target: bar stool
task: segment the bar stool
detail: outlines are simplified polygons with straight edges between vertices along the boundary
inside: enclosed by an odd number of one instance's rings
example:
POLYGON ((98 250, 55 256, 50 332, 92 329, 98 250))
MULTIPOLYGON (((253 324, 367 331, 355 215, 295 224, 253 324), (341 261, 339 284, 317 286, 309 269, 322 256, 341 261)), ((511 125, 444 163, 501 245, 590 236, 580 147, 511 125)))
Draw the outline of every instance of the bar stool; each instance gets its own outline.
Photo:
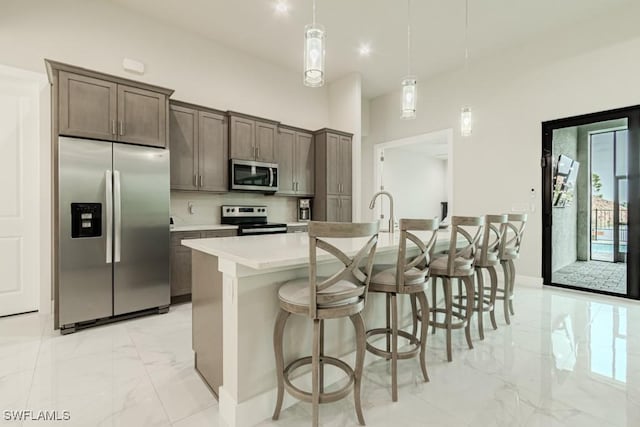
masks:
POLYGON ((387 339, 387 346, 386 351, 375 347, 368 340, 366 346, 368 351, 387 360, 391 360, 392 394, 392 401, 398 401, 397 368, 397 360, 402 359, 407 359, 415 357, 419 354, 421 367, 425 382, 429 381, 426 366, 426 345, 428 325, 422 323, 420 337, 417 336, 415 328, 411 334, 398 328, 398 308, 397 295, 409 295, 420 303, 420 307, 423 312, 429 312, 429 307, 425 293, 428 286, 429 276, 429 264, 436 241, 439 221, 434 219, 401 219, 399 224, 400 230, 400 239, 398 251, 397 262, 395 266, 374 267, 374 272, 369 287, 370 292, 384 293, 386 298, 387 314, 387 323, 385 328, 377 328, 367 331, 367 338, 379 335, 385 335, 387 339), (402 352, 398 351, 398 336, 408 339, 413 348, 402 352), (431 232, 427 237, 414 235, 414 231, 422 231, 431 232), (417 251, 417 255, 409 257, 408 253, 414 246, 417 251), (413 244, 408 248, 408 240, 413 244))
POLYGON ((365 324, 361 314, 364 308, 378 239, 379 223, 347 223, 317 222, 311 221, 308 226, 309 244, 309 277, 284 283, 279 289, 280 308, 274 330, 274 346, 277 376, 277 401, 272 420, 278 420, 281 409, 285 390, 293 396, 301 400, 312 403, 312 426, 318 426, 319 416, 319 404, 333 402, 343 398, 349 394, 353 388, 356 411, 359 423, 365 425, 362 412, 360 393, 366 342, 365 324), (356 331, 356 355, 355 371, 342 360, 324 355, 324 320, 350 317, 356 331), (299 358, 284 366, 283 338, 286 321, 291 314, 307 316, 313 320, 313 333, 312 356, 299 358), (348 384, 336 391, 324 393, 324 364, 335 366, 344 371, 349 379, 348 384), (317 255, 318 248, 338 259, 344 266, 328 278, 317 277, 317 255), (312 392, 302 390, 291 383, 290 377, 296 369, 310 364, 312 373, 312 392), (335 245, 338 239, 357 239, 362 242, 362 246, 354 256, 349 256, 335 245), (330 238, 334 244, 328 242, 325 238, 330 238))
POLYGON ((481 247, 476 253, 475 268, 477 288, 475 294, 475 298, 476 306, 474 310, 478 313, 478 328, 480 340, 484 340, 484 333, 483 318, 485 312, 489 312, 493 330, 497 329, 497 325, 495 317, 495 304, 498 284, 496 266, 500 264, 500 253, 507 222, 507 215, 486 215, 483 237, 481 247), (483 270, 487 270, 490 278, 490 284, 485 288, 483 270), (489 290, 489 296, 485 293, 489 290))
POLYGON ((519 258, 520 248, 527 220, 527 214, 508 214, 508 222, 506 225, 506 230, 503 236, 503 242, 499 258, 503 269, 504 277, 504 289, 497 288, 497 300, 504 300, 504 315, 506 323, 510 325, 510 314, 514 316, 513 300, 515 281, 515 269, 514 260, 519 258))
MULTIPOLYGON (((473 277, 478 243, 482 234, 485 216, 473 217, 452 216, 451 222, 450 246, 447 254, 436 255, 430 265, 430 277, 433 278, 431 308, 432 320, 428 322, 432 327, 435 334, 435 328, 446 329, 447 361, 452 362, 451 329, 465 328, 466 339, 469 349, 473 348, 470 331, 470 322, 474 309, 473 298, 474 292, 473 277), (458 303, 453 303, 452 288, 452 278, 464 282, 466 295, 466 304, 458 303), (437 279, 441 279, 444 293, 444 307, 437 307, 436 290, 437 279), (444 322, 437 322, 437 313, 442 313, 446 316, 444 322), (466 243, 462 249, 457 248, 458 238, 466 243), (459 321, 453 322, 454 317, 459 321)), ((415 317, 424 322, 425 312, 416 313, 415 317)), ((458 296, 462 302, 461 295, 458 296)))

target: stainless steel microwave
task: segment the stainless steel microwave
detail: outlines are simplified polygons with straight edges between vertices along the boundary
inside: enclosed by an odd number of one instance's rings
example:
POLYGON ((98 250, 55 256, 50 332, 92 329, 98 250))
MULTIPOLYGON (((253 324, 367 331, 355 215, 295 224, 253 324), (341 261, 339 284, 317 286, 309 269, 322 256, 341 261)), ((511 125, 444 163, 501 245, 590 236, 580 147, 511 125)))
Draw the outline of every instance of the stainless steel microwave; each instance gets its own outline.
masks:
POLYGON ((253 161, 234 159, 230 159, 230 190, 257 191, 271 193, 278 191, 278 165, 274 163, 268 163, 253 161))

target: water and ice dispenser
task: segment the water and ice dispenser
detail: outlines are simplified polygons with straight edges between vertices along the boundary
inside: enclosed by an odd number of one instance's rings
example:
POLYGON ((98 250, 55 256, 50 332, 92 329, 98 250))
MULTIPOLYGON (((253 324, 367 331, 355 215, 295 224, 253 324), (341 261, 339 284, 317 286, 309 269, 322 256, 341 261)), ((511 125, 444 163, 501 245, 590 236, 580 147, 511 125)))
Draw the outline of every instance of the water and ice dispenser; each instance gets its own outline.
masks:
POLYGON ((77 238, 102 237, 102 203, 71 203, 71 226, 72 238, 77 238))

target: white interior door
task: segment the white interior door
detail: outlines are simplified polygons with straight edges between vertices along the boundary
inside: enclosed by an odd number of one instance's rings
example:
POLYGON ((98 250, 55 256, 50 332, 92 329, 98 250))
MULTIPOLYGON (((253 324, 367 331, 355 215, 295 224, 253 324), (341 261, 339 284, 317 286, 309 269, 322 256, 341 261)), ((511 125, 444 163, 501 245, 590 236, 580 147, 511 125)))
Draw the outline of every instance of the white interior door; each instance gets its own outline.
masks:
POLYGON ((40 258, 39 235, 40 231, 39 140, 39 102, 38 83, 32 78, 22 75, 15 69, 0 66, 0 316, 38 310, 40 289, 40 258))

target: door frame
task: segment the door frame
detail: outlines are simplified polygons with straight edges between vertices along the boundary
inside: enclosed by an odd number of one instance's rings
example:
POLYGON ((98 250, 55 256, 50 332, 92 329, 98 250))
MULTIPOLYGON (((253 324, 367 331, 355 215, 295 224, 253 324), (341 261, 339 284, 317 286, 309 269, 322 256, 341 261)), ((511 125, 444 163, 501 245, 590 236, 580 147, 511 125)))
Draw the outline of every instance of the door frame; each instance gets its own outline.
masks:
MULTIPOLYGON (((542 122, 542 157, 541 161, 542 171, 542 189, 541 194, 542 200, 542 269, 544 285, 583 291, 588 289, 576 286, 552 283, 552 220, 553 208, 552 204, 553 190, 553 130, 568 127, 585 125, 597 122, 627 118, 629 144, 628 195, 640 195, 640 105, 626 107, 542 122)), ((628 216, 627 293, 623 294, 589 289, 589 292, 640 300, 640 198, 629 197, 628 216)))

